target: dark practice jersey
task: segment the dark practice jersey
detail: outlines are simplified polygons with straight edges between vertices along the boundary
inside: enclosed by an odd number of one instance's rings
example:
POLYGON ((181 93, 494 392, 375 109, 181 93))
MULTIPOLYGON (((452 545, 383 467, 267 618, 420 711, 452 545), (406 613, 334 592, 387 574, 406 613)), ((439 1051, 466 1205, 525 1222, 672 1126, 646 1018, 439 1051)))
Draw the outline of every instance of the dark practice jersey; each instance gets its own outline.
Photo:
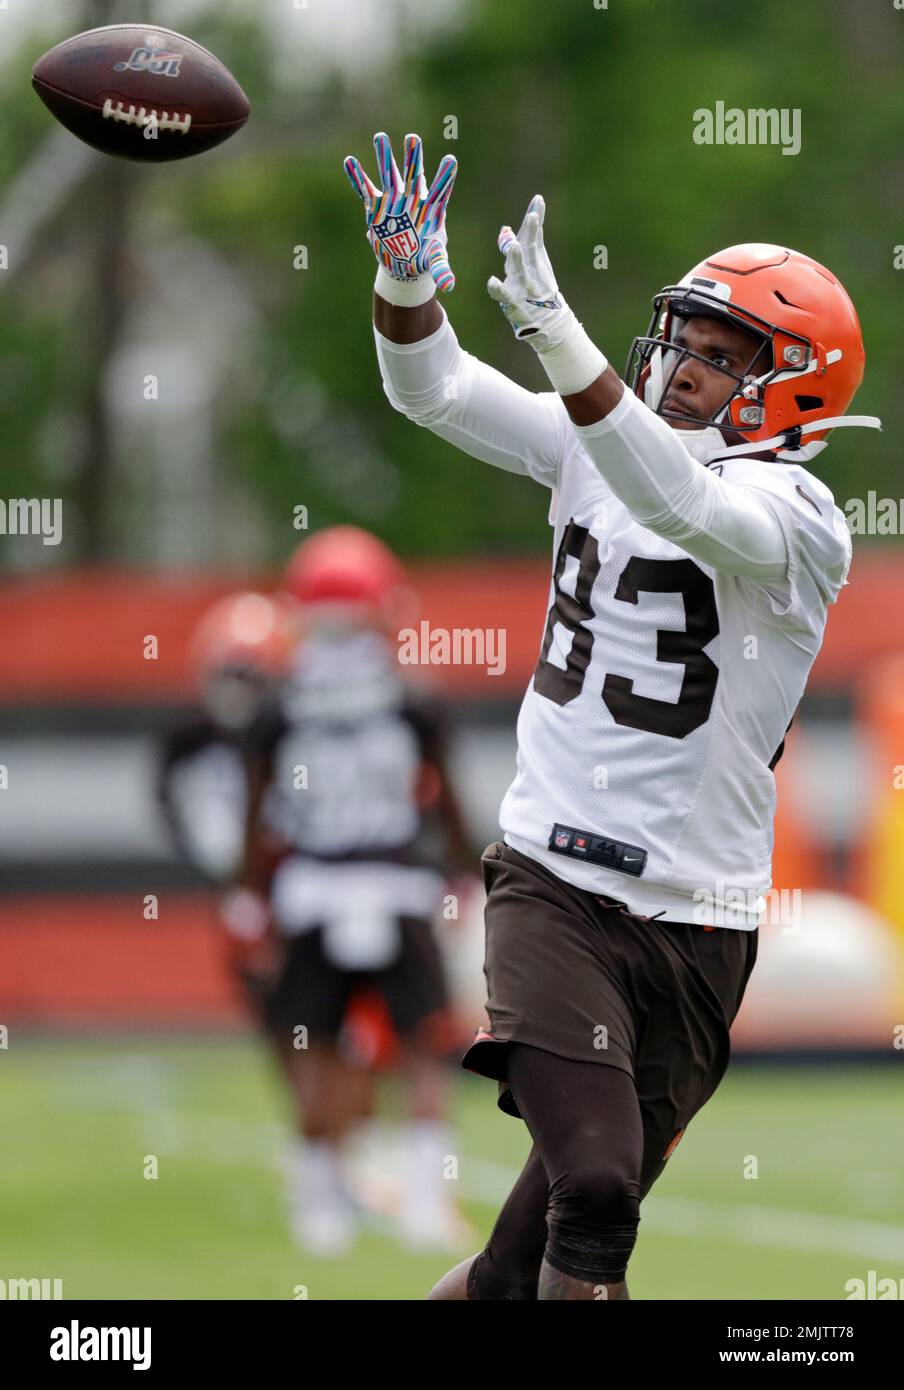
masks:
POLYGON ((420 800, 425 767, 438 768, 442 765, 442 725, 436 706, 413 695, 401 681, 394 652, 386 639, 371 631, 310 636, 299 649, 294 667, 281 692, 278 708, 259 721, 258 744, 267 765, 268 786, 261 811, 266 825, 292 853, 328 860, 364 860, 414 863, 433 857, 423 835, 424 826, 420 800))
POLYGON ((226 882, 232 880, 242 865, 248 802, 248 772, 244 736, 225 729, 201 712, 170 732, 164 743, 159 774, 158 793, 169 826, 181 854, 209 879, 226 882))

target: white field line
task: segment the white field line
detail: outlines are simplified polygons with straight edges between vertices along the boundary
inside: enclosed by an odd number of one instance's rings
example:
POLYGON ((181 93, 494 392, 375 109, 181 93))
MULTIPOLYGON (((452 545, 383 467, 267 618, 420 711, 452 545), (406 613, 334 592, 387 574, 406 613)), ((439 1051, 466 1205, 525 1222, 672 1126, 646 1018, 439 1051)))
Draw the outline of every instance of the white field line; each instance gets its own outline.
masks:
MULTIPOLYGON (((688 1238, 732 1240, 740 1244, 885 1259, 904 1263, 904 1228, 875 1221, 827 1215, 791 1209, 719 1202, 651 1194, 642 1207, 641 1229, 660 1235, 688 1238)), ((517 1174, 503 1164, 471 1160, 465 1166, 472 1179, 464 1184, 468 1196, 491 1205, 500 1205, 507 1195, 517 1174)))
MULTIPOLYGON (((643 1205, 641 1229, 659 1235, 689 1239, 730 1240, 743 1245, 816 1253, 839 1254, 904 1263, 904 1227, 875 1221, 773 1207, 656 1195, 651 1195, 643 1205)), ((278 1123, 248 1125, 228 1116, 188 1116, 172 1110, 142 1110, 136 1114, 144 1141, 157 1144, 157 1152, 180 1153, 227 1165, 256 1162, 280 1170, 288 1134, 278 1123)), ((491 1207, 501 1206, 517 1177, 517 1169, 493 1161, 464 1157, 461 1163, 462 1195, 491 1207)), ((375 1149, 373 1159, 390 1158, 390 1150, 380 1153, 375 1149)))

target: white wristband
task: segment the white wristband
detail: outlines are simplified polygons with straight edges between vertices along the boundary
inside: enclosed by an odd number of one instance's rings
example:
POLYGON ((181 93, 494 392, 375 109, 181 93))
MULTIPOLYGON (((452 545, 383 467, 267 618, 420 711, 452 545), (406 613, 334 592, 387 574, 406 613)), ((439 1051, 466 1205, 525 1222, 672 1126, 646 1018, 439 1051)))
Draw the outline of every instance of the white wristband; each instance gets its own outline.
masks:
POLYGON ((382 266, 378 266, 374 287, 375 292, 391 304, 402 307, 416 307, 428 302, 435 296, 436 288, 432 275, 427 272, 420 274, 417 278, 406 281, 395 279, 382 266))
MULTIPOLYGON (((546 345, 536 347, 537 354, 554 389, 561 395, 575 394, 589 387, 608 366, 608 360, 592 341, 569 308, 568 318, 559 332, 555 333, 553 343, 544 333, 542 341, 546 345)), ((524 335, 524 340, 531 344, 531 335, 524 335)))

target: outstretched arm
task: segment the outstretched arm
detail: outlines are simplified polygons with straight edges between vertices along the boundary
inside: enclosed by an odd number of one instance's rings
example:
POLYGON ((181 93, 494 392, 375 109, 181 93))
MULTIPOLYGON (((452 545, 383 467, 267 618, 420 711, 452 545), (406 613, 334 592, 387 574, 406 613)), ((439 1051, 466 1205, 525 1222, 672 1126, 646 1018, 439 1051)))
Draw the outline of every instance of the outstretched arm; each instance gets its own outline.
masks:
POLYGON ((399 174, 387 135, 379 134, 373 138, 382 187, 376 188, 353 155, 344 162, 347 175, 364 204, 367 235, 378 261, 374 298, 374 323, 377 352, 386 393, 393 407, 473 456, 510 471, 526 474, 553 486, 567 434, 567 420, 553 393, 535 394, 524 389, 462 350, 435 291, 448 295, 456 282, 448 261, 445 216, 457 169, 455 157, 445 156, 429 189, 424 179, 421 140, 415 135, 406 136, 403 172, 399 174))
POLYGON ((543 241, 544 200, 538 195, 532 200, 517 236, 508 225, 500 229, 499 246, 505 257, 506 281, 490 278, 488 292, 500 305, 518 338, 531 345, 563 402, 577 437, 607 483, 637 521, 694 557, 721 570, 773 583, 786 577, 790 560, 785 528, 776 510, 777 502, 755 487, 727 481, 705 469, 686 449, 675 431, 628 390, 600 351, 593 344, 560 293, 543 241))
POLYGON ((407 345, 421 341, 430 336, 442 326, 443 313, 434 295, 425 304, 409 307, 389 303, 375 288, 373 300, 373 315, 374 325, 378 333, 390 342, 407 345))

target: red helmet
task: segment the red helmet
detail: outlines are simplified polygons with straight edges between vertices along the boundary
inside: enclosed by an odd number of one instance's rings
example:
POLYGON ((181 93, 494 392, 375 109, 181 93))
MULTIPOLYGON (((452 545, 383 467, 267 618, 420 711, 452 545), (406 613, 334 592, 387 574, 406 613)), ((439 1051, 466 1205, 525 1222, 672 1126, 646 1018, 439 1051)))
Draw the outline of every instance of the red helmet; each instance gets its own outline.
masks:
POLYGON ((695 266, 678 285, 667 286, 653 299, 653 314, 647 336, 634 339, 624 379, 657 414, 686 422, 687 418, 660 406, 682 361, 694 356, 726 377, 726 400, 704 424, 740 434, 748 443, 719 450, 720 455, 767 451, 804 460, 819 450, 829 429, 841 424, 880 425, 874 417, 854 416, 841 420, 863 378, 865 355, 857 313, 843 286, 829 270, 805 254, 770 244, 746 243, 718 252, 695 266), (667 348, 682 322, 692 316, 722 317, 754 336, 747 373, 739 375, 684 347, 667 348))
POLYGON ((203 616, 192 639, 191 648, 192 662, 202 681, 218 673, 230 671, 245 673, 276 680, 286 671, 296 638, 295 624, 287 607, 274 598, 253 592, 246 592, 225 597, 213 605, 203 616))
POLYGON ((384 543, 368 531, 350 526, 340 526, 321 531, 302 542, 289 561, 282 580, 285 590, 306 607, 325 605, 357 610, 390 621, 407 589, 407 576, 401 564, 384 543))

